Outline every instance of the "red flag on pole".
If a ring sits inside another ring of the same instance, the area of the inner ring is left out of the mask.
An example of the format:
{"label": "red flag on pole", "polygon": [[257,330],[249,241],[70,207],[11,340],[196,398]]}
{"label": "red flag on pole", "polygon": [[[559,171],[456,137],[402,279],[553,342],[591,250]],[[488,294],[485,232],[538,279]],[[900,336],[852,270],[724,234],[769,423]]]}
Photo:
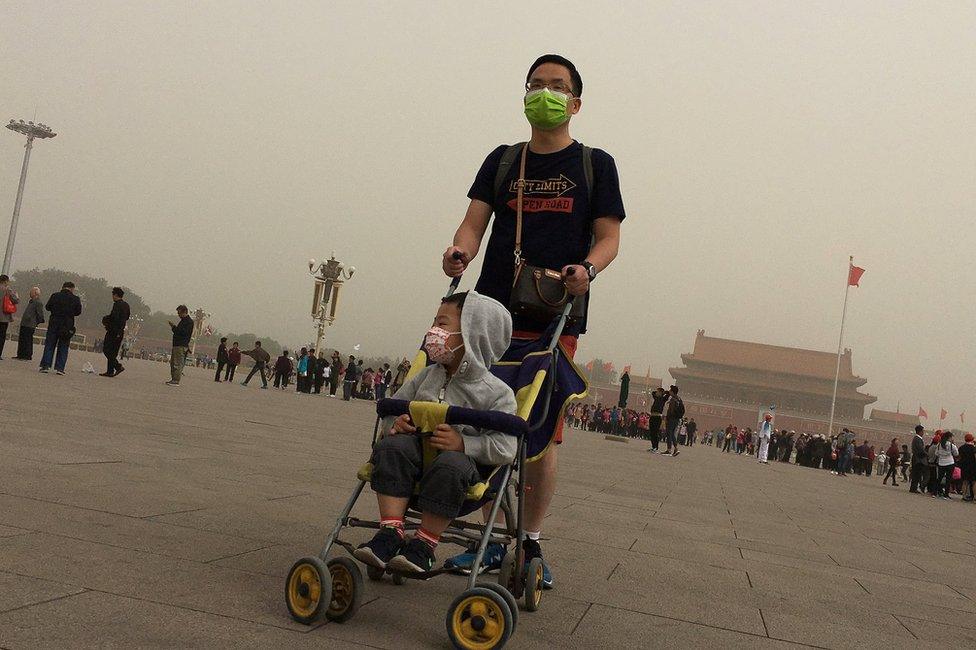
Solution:
{"label": "red flag on pole", "polygon": [[920,418],[928,418],[927,412],[920,406],[918,410],[917,416]]}
{"label": "red flag on pole", "polygon": [[593,360],[590,360],[585,366],[586,371],[592,373],[594,364]]}
{"label": "red flag on pole", "polygon": [[946,409],[942,408],[940,414],[940,421],[944,420],[947,417],[948,413]]}
{"label": "red flag on pole", "polygon": [[859,281],[864,273],[866,269],[859,267],[851,265],[849,273],[848,285],[850,286],[859,287]]}
{"label": "red flag on pole", "polygon": [[603,365],[603,371],[607,373],[613,372],[614,368],[614,364],[611,362],[605,362]]}

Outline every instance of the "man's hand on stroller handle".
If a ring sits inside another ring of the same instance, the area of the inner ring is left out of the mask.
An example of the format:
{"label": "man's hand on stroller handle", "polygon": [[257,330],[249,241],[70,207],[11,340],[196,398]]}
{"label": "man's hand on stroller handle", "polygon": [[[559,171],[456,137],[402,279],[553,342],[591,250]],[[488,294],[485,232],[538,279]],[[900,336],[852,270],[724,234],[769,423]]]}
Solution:
{"label": "man's hand on stroller handle", "polygon": [[446,275],[453,278],[462,275],[470,261],[470,257],[467,252],[456,246],[451,245],[444,253],[442,263],[442,267]]}

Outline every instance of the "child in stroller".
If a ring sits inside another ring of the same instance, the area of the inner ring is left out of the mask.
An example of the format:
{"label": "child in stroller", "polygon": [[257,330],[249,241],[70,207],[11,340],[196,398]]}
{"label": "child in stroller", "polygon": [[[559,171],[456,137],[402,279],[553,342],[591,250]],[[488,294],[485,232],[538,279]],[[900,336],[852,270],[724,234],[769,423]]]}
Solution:
{"label": "child in stroller", "polygon": [[[438,453],[424,471],[425,439],[417,434],[419,425],[406,414],[382,422],[384,437],[375,444],[370,461],[372,468],[370,482],[377,495],[381,528],[372,539],[356,548],[352,555],[374,568],[421,573],[432,570],[439,537],[459,513],[469,487],[485,479],[496,466],[512,463],[517,451],[517,438],[500,432],[463,425],[437,424],[427,438],[427,447]],[[509,312],[497,301],[472,291],[453,294],[443,299],[423,346],[432,363],[398,389],[397,399],[441,403],[475,409],[516,414],[517,406],[512,388],[488,371],[510,345],[512,324]],[[407,539],[404,532],[404,516],[413,496],[422,515],[421,524],[413,539]]]}

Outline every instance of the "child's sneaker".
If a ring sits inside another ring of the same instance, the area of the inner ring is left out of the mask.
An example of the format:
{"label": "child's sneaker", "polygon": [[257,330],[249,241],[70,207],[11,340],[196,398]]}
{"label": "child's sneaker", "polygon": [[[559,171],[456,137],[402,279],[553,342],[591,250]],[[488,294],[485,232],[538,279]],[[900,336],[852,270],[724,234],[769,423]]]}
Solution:
{"label": "child's sneaker", "polygon": [[415,538],[406,543],[401,549],[399,553],[389,561],[389,568],[403,572],[427,572],[432,570],[435,557],[433,552],[429,545],[425,542]]}
{"label": "child's sneaker", "polygon": [[388,562],[399,553],[404,544],[403,539],[396,529],[389,527],[382,527],[369,542],[362,544],[353,551],[354,557],[366,564],[381,569],[386,569]]}
{"label": "child's sneaker", "polygon": [[[500,570],[507,548],[500,543],[490,542],[486,548],[479,574]],[[466,575],[470,574],[477,552],[477,544],[473,544],[466,552],[453,556],[445,561],[444,567]]]}

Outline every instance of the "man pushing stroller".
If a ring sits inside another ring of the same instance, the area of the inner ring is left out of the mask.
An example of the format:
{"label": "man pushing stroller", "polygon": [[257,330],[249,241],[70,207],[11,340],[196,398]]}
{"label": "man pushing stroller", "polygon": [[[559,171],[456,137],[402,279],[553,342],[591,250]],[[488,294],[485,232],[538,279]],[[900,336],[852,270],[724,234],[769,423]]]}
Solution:
{"label": "man pushing stroller", "polygon": [[[459,513],[469,488],[486,478],[494,467],[512,462],[517,452],[517,439],[501,432],[467,426],[438,425],[433,432],[419,432],[408,414],[382,422],[384,437],[375,444],[371,457],[372,469],[370,482],[376,493],[380,516],[380,530],[370,541],[358,547],[353,554],[360,561],[380,569],[390,568],[402,572],[427,572],[433,568],[436,548],[441,534]],[[424,347],[431,364],[397,390],[396,399],[444,403],[449,405],[515,414],[518,407],[512,389],[488,371],[501,357],[511,343],[512,323],[510,313],[496,300],[472,291],[443,298],[432,326],[425,335]],[[420,527],[412,539],[405,537],[404,514],[416,493],[416,507],[422,514]],[[423,463],[425,442],[438,454],[425,468]]]}

